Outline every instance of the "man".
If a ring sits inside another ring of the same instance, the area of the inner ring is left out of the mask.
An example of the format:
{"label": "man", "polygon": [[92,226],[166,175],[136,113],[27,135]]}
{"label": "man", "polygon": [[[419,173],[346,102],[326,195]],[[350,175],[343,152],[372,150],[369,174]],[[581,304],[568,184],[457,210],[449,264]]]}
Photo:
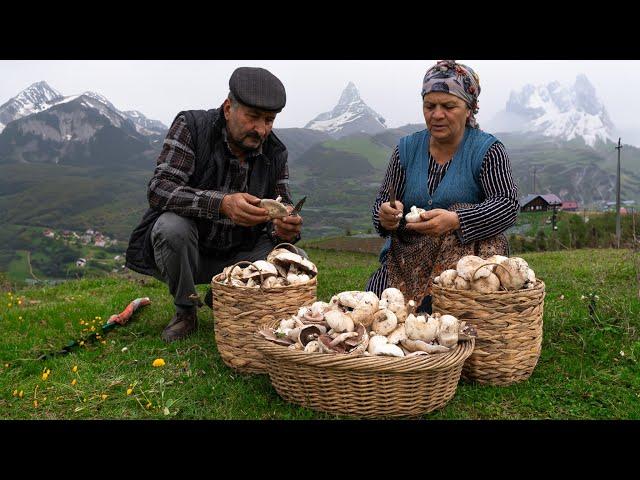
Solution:
{"label": "man", "polygon": [[[242,67],[235,70],[229,80],[230,93],[219,109],[183,111],[177,115],[164,142],[154,174],[148,185],[149,208],[132,234],[126,256],[128,267],[143,274],[152,275],[167,283],[177,312],[162,333],[163,340],[170,342],[184,338],[197,330],[197,300],[193,299],[196,284],[207,283],[225,267],[241,260],[253,261],[265,258],[275,245],[282,242],[295,243],[300,237],[302,217],[295,215],[269,221],[267,211],[259,206],[260,199],[281,197],[289,212],[293,209],[288,183],[287,149],[272,131],[276,115],[285,107],[286,95],[282,82],[266,69]],[[211,306],[209,290],[204,302]]]}

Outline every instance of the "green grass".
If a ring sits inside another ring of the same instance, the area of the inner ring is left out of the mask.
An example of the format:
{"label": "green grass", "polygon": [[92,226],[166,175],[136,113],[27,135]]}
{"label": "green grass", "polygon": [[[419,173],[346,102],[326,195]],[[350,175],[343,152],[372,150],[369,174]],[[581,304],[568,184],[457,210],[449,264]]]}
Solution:
{"label": "green grass", "polygon": [[[159,334],[172,315],[172,302],[165,286],[156,280],[138,277],[127,279],[111,277],[73,281],[50,287],[34,287],[1,292],[0,315],[2,338],[0,345],[0,419],[322,419],[335,417],[285,402],[276,394],[266,375],[240,375],[223,364],[214,345],[212,313],[206,306],[199,311],[200,331],[187,340],[171,344],[163,344]],[[523,255],[547,284],[542,355],[533,374],[526,382],[506,387],[483,386],[461,382],[452,400],[441,410],[424,416],[431,419],[640,419],[640,343],[639,332],[640,304],[634,259],[630,251],[598,250],[578,250],[566,252],[536,253]],[[326,301],[339,291],[363,288],[367,278],[377,267],[376,255],[307,250],[319,267],[318,298]],[[101,343],[90,344],[73,353],[43,361],[34,360],[43,351],[55,350],[83,334],[81,321],[99,327],[112,314],[121,311],[131,299],[148,295],[154,303],[137,312],[129,324],[108,334]],[[595,292],[599,296],[593,318],[581,296]],[[164,358],[165,367],[151,367],[155,358]],[[44,368],[52,371],[46,380],[41,379]],[[23,391],[23,398],[13,395],[14,390]]]}

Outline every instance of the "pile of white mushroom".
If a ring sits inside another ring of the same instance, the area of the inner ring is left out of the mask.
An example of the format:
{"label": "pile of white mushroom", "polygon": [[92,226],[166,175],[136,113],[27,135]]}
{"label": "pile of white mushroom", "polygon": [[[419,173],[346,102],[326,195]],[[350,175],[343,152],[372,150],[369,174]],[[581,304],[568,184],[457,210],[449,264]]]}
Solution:
{"label": "pile of white mushroom", "polygon": [[535,274],[524,259],[517,257],[507,257],[495,255],[486,259],[471,255],[460,258],[455,269],[444,270],[439,276],[434,278],[434,283],[445,288],[451,288],[461,290],[473,290],[482,293],[490,293],[505,290],[511,291],[534,287],[536,282]]}
{"label": "pile of white mushroom", "polygon": [[394,288],[388,288],[382,294],[380,300],[374,292],[350,291],[342,292],[332,297],[329,303],[318,301],[307,307],[303,307],[291,318],[281,320],[277,328],[266,328],[258,332],[268,340],[291,349],[311,353],[330,353],[371,356],[376,355],[403,357],[448,352],[461,341],[467,340],[476,335],[475,329],[453,316],[436,313],[432,315],[415,315],[416,302],[412,300],[405,302],[402,292]]}
{"label": "pile of white mushroom", "polygon": [[275,248],[268,256],[266,260],[255,261],[242,269],[239,265],[226,267],[223,271],[221,283],[241,287],[260,288],[258,287],[269,288],[287,286],[305,283],[317,275],[317,266],[307,259],[285,248]]}

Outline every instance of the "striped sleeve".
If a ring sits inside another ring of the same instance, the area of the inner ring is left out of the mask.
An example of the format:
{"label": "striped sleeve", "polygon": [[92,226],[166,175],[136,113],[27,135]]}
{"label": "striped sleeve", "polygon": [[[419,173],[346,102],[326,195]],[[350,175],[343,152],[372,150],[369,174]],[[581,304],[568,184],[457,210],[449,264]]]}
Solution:
{"label": "striped sleeve", "polygon": [[150,207],[166,211],[171,211],[186,217],[198,217],[218,220],[220,216],[219,210],[225,194],[217,191],[196,189],[186,185],[195,170],[195,156],[192,139],[184,117],[179,115],[173,123],[164,141],[162,150],[157,160],[157,165],[153,176],[149,182],[147,194]]}
{"label": "striped sleeve", "polygon": [[519,207],[518,202],[518,191],[517,186],[513,179],[511,165],[506,149],[502,143],[496,141],[487,152],[484,158],[479,180],[485,196],[484,201],[470,208],[461,209],[457,211],[460,221],[460,228],[459,232],[463,245],[473,241],[487,238],[502,232],[515,224]]}
{"label": "striped sleeve", "polygon": [[404,169],[401,167],[399,159],[399,150],[397,145],[391,155],[387,170],[380,189],[372,209],[372,213],[373,225],[378,233],[384,237],[390,233],[381,226],[379,218],[379,211],[382,204],[389,201],[391,187],[395,189],[397,199],[403,198],[406,178]]}

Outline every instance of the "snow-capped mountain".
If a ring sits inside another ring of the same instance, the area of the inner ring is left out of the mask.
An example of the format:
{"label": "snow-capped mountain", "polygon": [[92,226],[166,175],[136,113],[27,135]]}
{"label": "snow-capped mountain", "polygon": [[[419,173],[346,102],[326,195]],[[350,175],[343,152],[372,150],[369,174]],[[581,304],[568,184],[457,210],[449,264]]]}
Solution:
{"label": "snow-capped mountain", "polygon": [[129,120],[133,122],[136,132],[146,136],[163,135],[169,129],[159,121],[149,119],[137,111],[120,111],[106,98],[101,94],[89,91],[78,95],[64,96],[49,86],[44,80],[33,84],[8,101],[0,107],[0,132],[2,132],[10,122],[44,111],[56,106],[69,103],[78,100],[82,106],[93,109],[110,120],[114,126],[120,127]]}
{"label": "snow-capped mountain", "polygon": [[332,111],[323,113],[317,116],[304,127],[307,128],[325,132],[335,137],[342,137],[350,134],[363,132],[369,134],[374,134],[387,128],[384,118],[364,103],[360,96],[356,86],[350,82],[342,93],[338,103]]}
{"label": "snow-capped mountain", "polygon": [[140,112],[135,110],[121,112],[134,122],[137,131],[144,135],[165,135],[168,129],[162,122],[148,118]]}
{"label": "snow-capped mountain", "polygon": [[569,141],[581,137],[586,144],[593,147],[598,141],[606,142],[617,140],[613,133],[615,128],[602,102],[597,98],[595,89],[584,74],[576,76],[575,84],[570,87],[563,86],[558,82],[553,82],[546,85],[526,85],[518,92],[512,92],[504,110],[498,113],[490,122],[490,130],[498,132],[510,132],[515,131],[536,133]]}
{"label": "snow-capped mountain", "polygon": [[31,85],[17,95],[0,106],[0,132],[12,121],[40,112],[49,108],[58,101],[64,98],[60,93],[52,88],[45,81],[41,81]]}

